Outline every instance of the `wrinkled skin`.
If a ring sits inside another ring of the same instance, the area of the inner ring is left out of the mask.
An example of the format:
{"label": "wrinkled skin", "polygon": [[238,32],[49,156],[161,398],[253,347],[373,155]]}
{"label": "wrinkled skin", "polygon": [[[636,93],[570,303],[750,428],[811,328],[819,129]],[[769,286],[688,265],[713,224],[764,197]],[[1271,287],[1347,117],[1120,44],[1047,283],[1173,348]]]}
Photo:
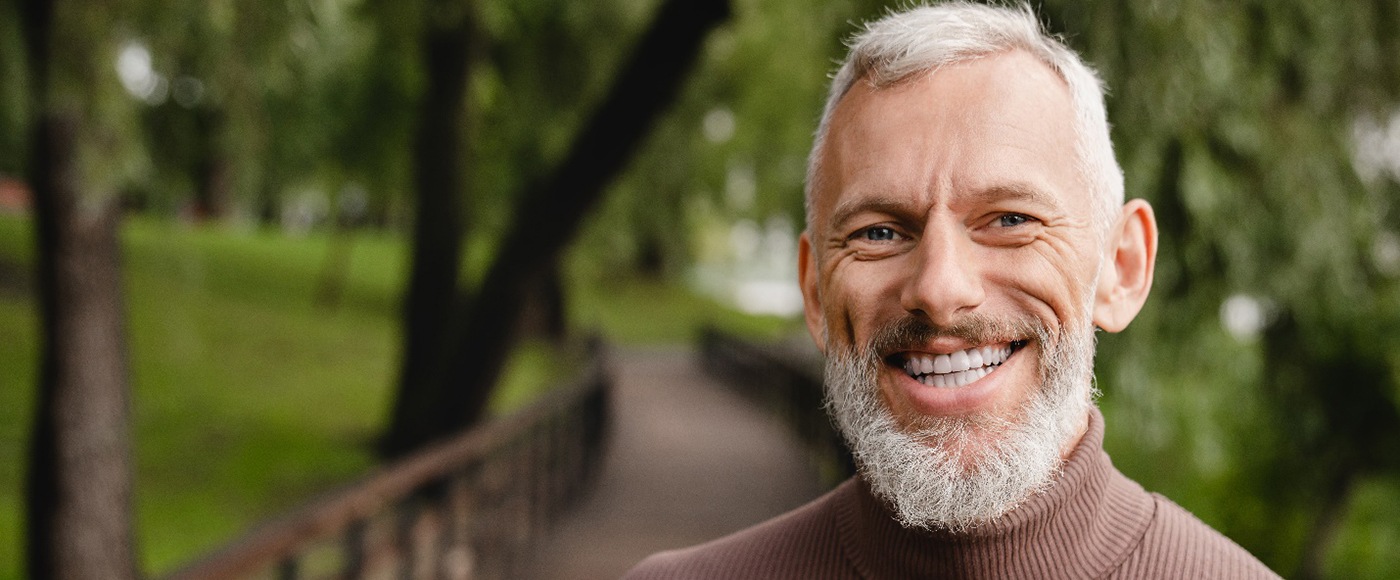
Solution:
{"label": "wrinkled skin", "polygon": [[[877,328],[907,316],[944,331],[917,345],[899,345],[878,353],[884,361],[878,373],[879,396],[902,429],[913,429],[922,417],[997,417],[1009,420],[1041,385],[1044,374],[1037,361],[1040,346],[1034,336],[965,331],[967,321],[978,318],[1006,321],[1033,319],[1053,333],[1087,318],[1105,330],[1120,331],[1138,312],[1150,286],[1156,234],[1150,207],[1139,199],[1128,203],[1108,232],[1098,232],[1092,219],[1095,200],[1077,166],[1072,106],[1067,87],[1053,71],[1027,54],[1014,51],[947,66],[878,90],[861,81],[840,101],[832,117],[813,192],[811,220],[799,243],[799,267],[809,330],[822,348],[869,345]],[[1013,356],[986,376],[960,388],[933,388],[914,379],[902,367],[909,356],[947,354],[969,347],[1015,345]]]}

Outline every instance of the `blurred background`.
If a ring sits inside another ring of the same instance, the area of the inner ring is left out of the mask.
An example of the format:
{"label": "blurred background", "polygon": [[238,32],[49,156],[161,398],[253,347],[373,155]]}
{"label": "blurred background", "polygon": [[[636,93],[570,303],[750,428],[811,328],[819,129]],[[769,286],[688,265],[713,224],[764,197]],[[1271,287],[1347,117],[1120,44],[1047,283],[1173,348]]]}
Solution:
{"label": "blurred background", "polygon": [[[855,25],[898,3],[857,0],[596,0],[212,0],[0,1],[0,579],[25,577],[27,507],[57,500],[25,493],[26,480],[64,486],[64,417],[105,416],[88,435],[131,458],[104,468],[130,480],[135,568],[161,575],[225,543],[249,527],[456,431],[523,407],[584,367],[570,339],[595,332],[626,350],[692,344],[703,325],[757,341],[806,341],[795,277],[795,238],[802,228],[803,167],[828,77]],[[1107,81],[1109,116],[1129,195],[1153,202],[1162,230],[1157,280],[1147,308],[1127,332],[1101,336],[1098,375],[1111,455],[1123,472],[1181,504],[1289,577],[1388,578],[1400,572],[1400,77],[1400,4],[1390,1],[1046,0],[1037,10]],[[74,397],[110,406],[65,411]]]}

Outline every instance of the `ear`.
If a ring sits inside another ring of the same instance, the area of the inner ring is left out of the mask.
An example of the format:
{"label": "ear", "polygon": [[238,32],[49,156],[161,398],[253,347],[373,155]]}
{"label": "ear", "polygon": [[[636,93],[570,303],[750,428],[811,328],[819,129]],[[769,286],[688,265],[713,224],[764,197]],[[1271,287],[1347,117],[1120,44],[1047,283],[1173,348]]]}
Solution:
{"label": "ear", "polygon": [[1158,236],[1153,210],[1145,200],[1133,199],[1125,204],[1115,229],[1110,235],[1105,265],[1102,269],[1096,290],[1093,320],[1098,327],[1110,332],[1118,332],[1127,327],[1140,311],[1149,293],[1154,273]]}
{"label": "ear", "polygon": [[818,289],[818,270],[809,232],[804,231],[800,237],[798,251],[798,267],[799,281],[803,297],[805,320],[810,334],[819,349],[825,352],[825,322]]}

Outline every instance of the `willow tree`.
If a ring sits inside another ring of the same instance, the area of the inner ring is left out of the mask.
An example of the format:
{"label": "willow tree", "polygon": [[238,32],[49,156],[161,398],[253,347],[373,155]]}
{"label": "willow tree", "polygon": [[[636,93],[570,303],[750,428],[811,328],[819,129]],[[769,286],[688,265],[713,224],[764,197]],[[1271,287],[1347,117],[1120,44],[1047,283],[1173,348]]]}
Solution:
{"label": "willow tree", "polygon": [[1360,483],[1400,472],[1400,325],[1400,248],[1396,248],[1396,175],[1364,171],[1365,140],[1357,140],[1358,128],[1392,116],[1400,100],[1400,7],[1388,1],[1336,3],[1310,0],[1225,2],[1174,0],[1162,2],[1050,2],[1045,13],[1103,74],[1110,88],[1109,114],[1129,193],[1153,201],[1162,227],[1158,282],[1144,314],[1125,335],[1106,338],[1101,375],[1106,405],[1116,412],[1111,437],[1133,444],[1135,453],[1114,455],[1237,539],[1277,570],[1304,578],[1357,572],[1328,555]]}
{"label": "willow tree", "polygon": [[[556,269],[559,257],[583,224],[583,217],[603,197],[610,182],[622,171],[658,116],[672,103],[708,32],[728,16],[727,0],[668,0],[662,3],[595,105],[566,139],[564,150],[552,166],[519,182],[504,207],[508,208],[483,274],[471,284],[457,285],[457,264],[437,259],[438,277],[443,280],[431,297],[409,292],[409,331],[426,328],[433,333],[418,340],[410,334],[406,345],[420,349],[406,352],[402,373],[385,447],[388,455],[402,454],[471,426],[483,416],[487,403],[516,339],[529,288]],[[415,301],[429,299],[441,306],[426,313],[437,319],[430,325],[413,326],[413,315],[422,309]],[[415,240],[415,262],[454,248],[423,245],[434,240]],[[439,50],[464,51],[462,41],[437,47],[424,43],[428,61],[456,59],[437,54]],[[420,181],[418,204],[425,203],[424,195],[454,195],[452,189],[425,189]],[[461,81],[460,68],[453,67],[449,81]],[[455,99],[449,106],[463,106]]]}

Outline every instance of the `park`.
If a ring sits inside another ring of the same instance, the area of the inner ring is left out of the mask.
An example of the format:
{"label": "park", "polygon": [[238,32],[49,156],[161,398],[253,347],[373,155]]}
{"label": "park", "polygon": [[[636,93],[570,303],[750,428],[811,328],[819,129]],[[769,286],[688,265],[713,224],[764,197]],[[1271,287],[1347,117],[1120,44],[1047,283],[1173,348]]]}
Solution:
{"label": "park", "polygon": [[[613,578],[650,553],[711,540],[804,504],[851,474],[850,458],[822,412],[821,361],[803,323],[797,264],[807,158],[831,73],[856,25],[898,4],[873,0],[333,1],[0,0],[0,578],[341,577]],[[1035,12],[1104,77],[1114,145],[1129,197],[1149,200],[1162,230],[1152,297],[1129,331],[1099,335],[1094,381],[1115,466],[1150,490],[1170,497],[1287,578],[1388,578],[1400,571],[1400,134],[1400,12],[1393,2],[1045,1]]]}

